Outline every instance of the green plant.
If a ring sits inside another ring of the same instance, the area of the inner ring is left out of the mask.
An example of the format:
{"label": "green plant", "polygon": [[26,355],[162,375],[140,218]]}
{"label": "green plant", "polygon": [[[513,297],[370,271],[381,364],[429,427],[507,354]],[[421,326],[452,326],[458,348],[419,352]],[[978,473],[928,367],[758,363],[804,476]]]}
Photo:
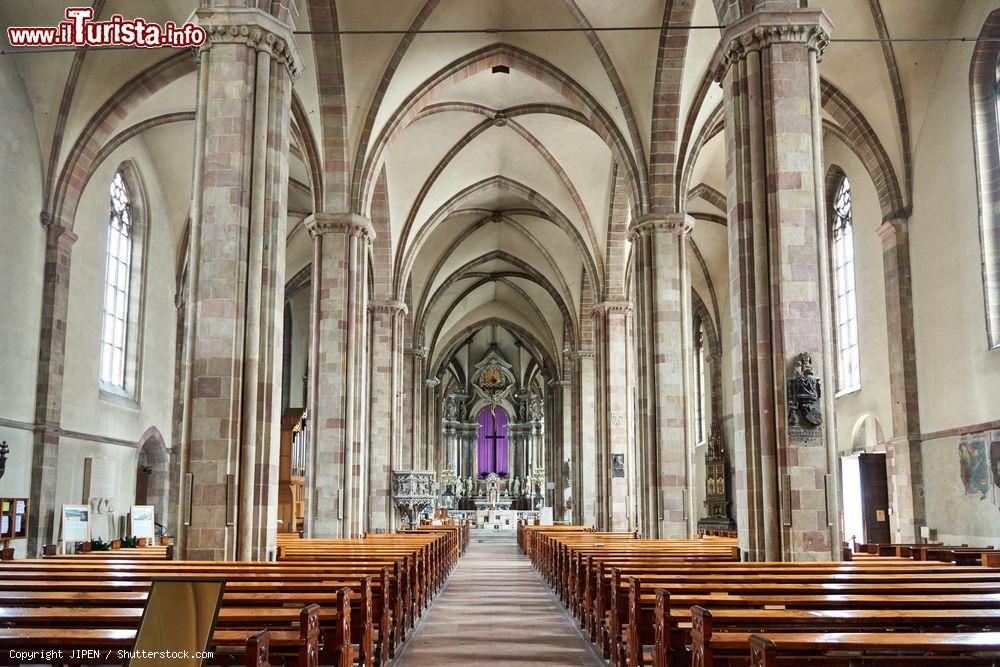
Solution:
{"label": "green plant", "polygon": [[121,539],[121,548],[137,548],[139,544],[139,538],[134,535],[128,535]]}
{"label": "green plant", "polygon": [[91,551],[109,551],[111,547],[110,543],[106,542],[99,538],[97,538],[90,541]]}

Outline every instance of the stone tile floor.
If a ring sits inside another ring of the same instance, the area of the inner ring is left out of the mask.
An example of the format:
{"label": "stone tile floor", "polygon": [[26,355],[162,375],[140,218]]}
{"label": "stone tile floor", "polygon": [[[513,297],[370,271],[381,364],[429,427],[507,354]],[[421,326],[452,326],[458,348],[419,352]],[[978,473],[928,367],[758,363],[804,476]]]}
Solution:
{"label": "stone tile floor", "polygon": [[449,582],[404,648],[397,662],[404,667],[427,667],[445,665],[556,665],[595,666],[604,664],[580,635],[570,618],[526,558],[519,553],[515,542],[494,540],[479,542],[473,541],[453,573]]}

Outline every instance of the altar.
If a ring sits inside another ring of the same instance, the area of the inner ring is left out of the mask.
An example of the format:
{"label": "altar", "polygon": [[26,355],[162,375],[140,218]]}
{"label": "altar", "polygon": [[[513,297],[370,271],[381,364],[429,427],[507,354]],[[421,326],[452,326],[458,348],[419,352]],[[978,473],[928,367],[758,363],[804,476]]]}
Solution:
{"label": "altar", "polygon": [[490,531],[498,531],[515,530],[518,522],[529,524],[539,521],[539,525],[553,525],[553,511],[551,507],[544,507],[537,510],[490,509],[476,510],[452,510],[448,511],[449,518],[459,521],[469,520],[473,527]]}

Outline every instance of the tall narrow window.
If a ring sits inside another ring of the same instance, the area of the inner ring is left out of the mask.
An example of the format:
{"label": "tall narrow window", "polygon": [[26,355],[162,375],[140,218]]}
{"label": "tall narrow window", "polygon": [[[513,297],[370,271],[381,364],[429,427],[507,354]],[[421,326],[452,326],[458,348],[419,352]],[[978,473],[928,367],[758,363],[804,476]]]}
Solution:
{"label": "tall narrow window", "polygon": [[126,387],[127,341],[129,330],[130,281],[133,250],[132,209],[130,193],[121,171],[117,171],[112,179],[109,192],[110,199],[102,332],[101,368],[100,379],[103,384],[124,391]]}
{"label": "tall narrow window", "polygon": [[707,384],[706,359],[704,339],[704,326],[698,323],[695,330],[696,334],[695,344],[696,348],[695,361],[696,365],[695,374],[697,385],[696,418],[696,435],[698,444],[706,443],[707,436]]}
{"label": "tall narrow window", "polygon": [[833,272],[837,352],[837,382],[838,394],[860,389],[860,363],[853,234],[851,187],[849,180],[844,176],[836,193],[833,208]]}

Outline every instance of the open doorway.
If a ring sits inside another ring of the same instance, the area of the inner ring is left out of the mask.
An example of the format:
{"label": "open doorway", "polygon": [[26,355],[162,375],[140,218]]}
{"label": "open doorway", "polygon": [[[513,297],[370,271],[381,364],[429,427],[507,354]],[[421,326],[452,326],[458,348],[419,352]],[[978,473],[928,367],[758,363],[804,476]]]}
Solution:
{"label": "open doorway", "polygon": [[875,543],[882,544],[891,542],[889,518],[888,487],[886,468],[886,457],[884,453],[858,453],[842,456],[841,463],[842,496],[844,507],[844,539],[853,546],[857,543]]}

